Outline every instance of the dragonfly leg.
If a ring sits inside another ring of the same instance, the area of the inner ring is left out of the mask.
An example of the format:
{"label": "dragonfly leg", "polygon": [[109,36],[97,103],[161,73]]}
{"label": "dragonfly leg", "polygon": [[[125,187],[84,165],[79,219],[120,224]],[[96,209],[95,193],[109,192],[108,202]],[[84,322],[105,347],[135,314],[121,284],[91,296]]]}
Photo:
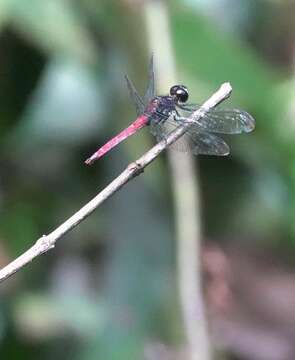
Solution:
{"label": "dragonfly leg", "polygon": [[181,116],[176,110],[174,116],[175,121],[176,121],[180,124],[184,123],[188,123],[188,121],[189,123],[188,118]]}
{"label": "dragonfly leg", "polygon": [[165,118],[164,118],[160,120],[158,124],[161,125],[163,125],[167,119]]}
{"label": "dragonfly leg", "polygon": [[191,119],[187,117],[181,116],[177,111],[174,117],[176,121],[180,124],[189,124],[189,123],[193,124],[198,125],[198,123],[195,119]]}

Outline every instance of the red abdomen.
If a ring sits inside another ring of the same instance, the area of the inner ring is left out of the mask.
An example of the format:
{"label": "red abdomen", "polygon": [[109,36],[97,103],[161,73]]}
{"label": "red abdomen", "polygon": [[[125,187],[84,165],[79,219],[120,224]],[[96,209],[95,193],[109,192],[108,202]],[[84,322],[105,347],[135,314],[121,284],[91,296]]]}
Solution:
{"label": "red abdomen", "polygon": [[117,135],[110,140],[104,145],[97,150],[92,156],[85,161],[86,164],[90,165],[95,161],[104,155],[113,148],[128,137],[132,135],[140,129],[145,126],[148,125],[148,120],[149,120],[147,115],[141,115],[131,124],[125,129],[123,130]]}

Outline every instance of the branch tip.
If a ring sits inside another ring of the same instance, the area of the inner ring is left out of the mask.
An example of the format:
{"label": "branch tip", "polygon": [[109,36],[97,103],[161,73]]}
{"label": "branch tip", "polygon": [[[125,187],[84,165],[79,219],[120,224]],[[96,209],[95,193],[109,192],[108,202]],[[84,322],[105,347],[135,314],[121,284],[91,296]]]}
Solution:
{"label": "branch tip", "polygon": [[226,95],[227,93],[227,97],[229,97],[232,91],[232,87],[230,83],[231,82],[226,82],[222,84],[220,88],[220,90],[224,92]]}

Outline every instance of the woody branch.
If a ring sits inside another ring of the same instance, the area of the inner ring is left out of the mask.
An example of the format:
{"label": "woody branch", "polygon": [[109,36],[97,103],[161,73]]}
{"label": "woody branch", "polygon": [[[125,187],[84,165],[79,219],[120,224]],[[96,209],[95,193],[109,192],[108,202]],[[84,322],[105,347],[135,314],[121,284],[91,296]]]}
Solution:
{"label": "woody branch", "polygon": [[[64,235],[74,228],[91,214],[99,206],[133,178],[140,174],[160,153],[177,140],[185,133],[190,126],[189,122],[180,126],[168,135],[166,139],[160,142],[135,161],[129,164],[125,170],[106,187],[78,211],[50,233],[39,238],[35,244],[14,260],[0,270],[0,282],[5,280],[18,271],[35,258],[55,247],[56,242]],[[192,113],[188,119],[190,121],[197,121],[208,111],[216,106],[230,96],[232,89],[230,83],[224,83],[198,110]]]}

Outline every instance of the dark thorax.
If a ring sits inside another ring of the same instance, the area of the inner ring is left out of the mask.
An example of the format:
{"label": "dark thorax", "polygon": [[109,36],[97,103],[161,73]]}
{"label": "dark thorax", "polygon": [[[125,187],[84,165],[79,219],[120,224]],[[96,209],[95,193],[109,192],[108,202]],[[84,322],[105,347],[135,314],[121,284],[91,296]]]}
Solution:
{"label": "dark thorax", "polygon": [[150,121],[157,123],[166,119],[174,112],[176,111],[174,98],[171,96],[157,96],[149,102],[150,103],[146,106],[145,113],[147,115],[150,117]]}

